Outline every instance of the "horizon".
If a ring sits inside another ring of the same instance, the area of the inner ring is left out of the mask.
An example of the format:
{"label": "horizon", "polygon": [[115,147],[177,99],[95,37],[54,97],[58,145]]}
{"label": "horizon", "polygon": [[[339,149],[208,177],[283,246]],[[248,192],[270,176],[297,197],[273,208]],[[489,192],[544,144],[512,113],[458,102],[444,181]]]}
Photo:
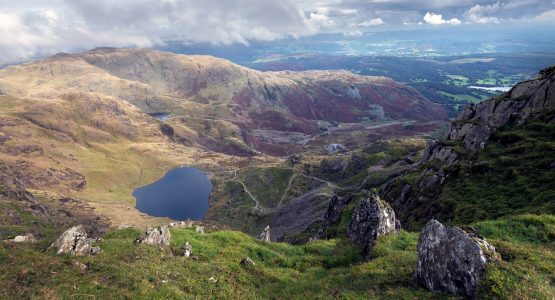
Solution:
{"label": "horizon", "polygon": [[[280,2],[244,0],[223,1],[217,0],[194,4],[187,0],[165,1],[99,1],[92,5],[86,1],[54,1],[5,2],[0,10],[0,32],[5,37],[0,43],[0,66],[9,65],[44,58],[61,52],[74,53],[101,47],[158,49],[167,50],[177,45],[184,49],[191,49],[188,54],[202,54],[213,49],[256,51],[261,47],[274,46],[286,43],[294,45],[326,38],[345,43],[377,43],[394,39],[387,34],[397,36],[396,45],[407,41],[416,44],[434,43],[434,39],[458,39],[471,43],[483,43],[484,38],[494,43],[512,39],[521,44],[507,51],[492,49],[489,52],[527,52],[526,44],[533,44],[535,52],[555,52],[555,35],[548,27],[555,24],[555,2],[549,0],[505,1],[472,0],[454,1],[405,1],[401,0],[357,1],[284,1]],[[488,53],[487,49],[478,49],[474,52],[451,47],[453,55]],[[345,51],[337,54],[362,55],[387,55],[387,53],[355,51]],[[404,53],[389,53],[394,56],[411,56]],[[320,49],[315,52],[327,54],[326,49]],[[438,54],[443,56],[451,54],[444,51]],[[422,55],[414,51],[413,57]]]}

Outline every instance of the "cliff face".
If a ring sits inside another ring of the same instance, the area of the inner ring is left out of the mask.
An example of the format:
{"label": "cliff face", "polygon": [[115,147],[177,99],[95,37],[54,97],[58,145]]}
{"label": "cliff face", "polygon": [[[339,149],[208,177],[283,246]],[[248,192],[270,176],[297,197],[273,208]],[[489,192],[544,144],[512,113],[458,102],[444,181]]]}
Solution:
{"label": "cliff face", "polygon": [[[446,188],[451,191],[462,186],[471,189],[464,181],[470,182],[474,176],[486,173],[494,173],[504,169],[506,180],[505,184],[510,184],[518,176],[529,180],[533,175],[522,171],[525,163],[522,154],[531,156],[530,161],[542,161],[538,172],[550,171],[549,157],[553,156],[555,150],[550,142],[554,138],[555,110],[555,73],[552,68],[542,71],[537,79],[517,84],[510,92],[475,105],[467,106],[452,124],[445,140],[429,142],[425,151],[422,162],[405,174],[392,178],[382,187],[381,196],[392,204],[403,225],[418,226],[430,218],[438,218],[450,222],[461,205],[443,192]],[[514,160],[509,166],[505,164],[504,158]],[[492,153],[498,149],[506,148],[506,152]],[[529,195],[531,204],[535,195]],[[471,202],[475,199],[468,199],[463,202]],[[528,147],[539,143],[537,147]],[[545,187],[547,193],[551,187]],[[486,211],[489,215],[495,212]]]}

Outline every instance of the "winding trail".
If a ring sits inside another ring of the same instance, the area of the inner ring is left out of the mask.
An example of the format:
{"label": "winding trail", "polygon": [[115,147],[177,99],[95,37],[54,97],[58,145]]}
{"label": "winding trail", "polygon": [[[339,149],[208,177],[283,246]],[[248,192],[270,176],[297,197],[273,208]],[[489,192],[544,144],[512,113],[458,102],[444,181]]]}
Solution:
{"label": "winding trail", "polygon": [[234,176],[231,180],[231,181],[235,181],[239,183],[243,186],[244,191],[250,196],[255,203],[254,209],[259,209],[259,203],[257,199],[253,196],[247,188],[245,184],[241,181],[237,179],[237,170],[234,170]]}

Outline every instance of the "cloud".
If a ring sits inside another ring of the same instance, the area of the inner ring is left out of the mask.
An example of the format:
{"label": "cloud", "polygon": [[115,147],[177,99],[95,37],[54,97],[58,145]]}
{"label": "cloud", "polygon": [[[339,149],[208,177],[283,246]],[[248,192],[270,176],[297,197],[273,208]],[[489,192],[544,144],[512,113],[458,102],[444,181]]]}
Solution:
{"label": "cloud", "polygon": [[429,12],[427,12],[423,18],[424,22],[431,25],[442,25],[446,24],[453,25],[459,25],[462,23],[459,19],[455,18],[454,18],[448,20],[444,19],[442,15]]}
{"label": "cloud", "polygon": [[[269,41],[289,37],[301,37],[314,34],[331,32],[354,36],[359,36],[375,30],[387,22],[388,28],[418,26],[422,24],[445,25],[473,24],[536,23],[553,23],[554,0],[331,0],[121,0],[34,0],[16,1],[0,0],[0,65],[48,55],[63,51],[67,52],[93,48],[98,46],[131,47],[157,47],[169,40],[189,43],[202,42],[214,44],[227,44],[238,43],[247,45],[254,41]],[[443,16],[461,16],[448,19]]]}
{"label": "cloud", "polygon": [[358,24],[361,27],[372,27],[384,25],[386,24],[382,18],[378,17],[378,18],[369,19],[362,22]]}

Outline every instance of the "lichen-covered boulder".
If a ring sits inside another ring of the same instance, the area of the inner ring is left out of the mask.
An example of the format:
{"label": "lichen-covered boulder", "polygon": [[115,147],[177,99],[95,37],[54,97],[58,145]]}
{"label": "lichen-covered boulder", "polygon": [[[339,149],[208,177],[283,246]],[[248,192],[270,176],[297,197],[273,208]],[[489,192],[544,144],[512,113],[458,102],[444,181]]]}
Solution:
{"label": "lichen-covered boulder", "polygon": [[430,290],[440,292],[448,292],[457,295],[472,298],[488,263],[501,258],[493,246],[469,228],[447,227],[432,218],[422,230],[418,245],[418,264],[416,274],[416,279],[419,284]]}
{"label": "lichen-covered boulder", "polygon": [[150,245],[158,246],[162,247],[163,246],[169,246],[171,237],[169,229],[167,226],[162,226],[158,228],[153,228],[148,226],[144,235],[138,241],[138,242]]}
{"label": "lichen-covered boulder", "polygon": [[88,237],[85,228],[81,225],[77,225],[67,230],[53,243],[51,245],[48,249],[56,249],[57,254],[69,254],[77,256],[87,255],[91,255],[96,254],[103,251],[98,247],[94,247],[92,246],[94,239]]}
{"label": "lichen-covered boulder", "polygon": [[368,197],[363,198],[354,210],[348,228],[348,235],[351,241],[359,248],[361,253],[366,259],[370,259],[373,254],[373,249],[375,242],[379,236],[400,231],[400,223],[396,220],[394,211],[389,204],[384,201],[375,193],[371,193]]}
{"label": "lichen-covered boulder", "polygon": [[259,240],[266,242],[271,242],[270,233],[270,227],[269,225],[264,228],[264,229],[261,233],[259,237]]}

